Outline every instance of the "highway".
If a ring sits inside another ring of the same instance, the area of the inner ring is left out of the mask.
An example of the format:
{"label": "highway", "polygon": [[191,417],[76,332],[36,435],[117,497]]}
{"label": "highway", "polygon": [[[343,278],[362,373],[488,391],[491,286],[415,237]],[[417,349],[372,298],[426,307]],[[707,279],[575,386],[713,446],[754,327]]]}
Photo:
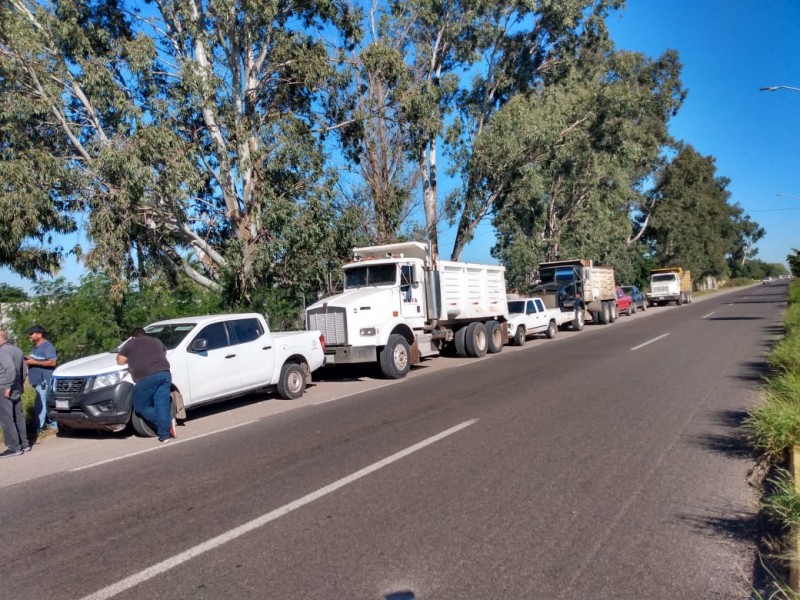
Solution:
{"label": "highway", "polygon": [[[326,373],[306,404],[234,424],[230,413],[220,430],[156,448],[151,440],[116,440],[114,459],[104,463],[102,453],[72,465],[66,457],[70,440],[53,439],[12,465],[0,464],[1,596],[4,600],[85,598],[234,599],[377,599],[407,591],[422,599],[749,598],[757,569],[754,525],[759,493],[745,481],[753,462],[741,423],[747,409],[757,401],[766,350],[779,337],[787,286],[780,282],[710,296],[682,307],[649,309],[608,326],[594,326],[477,360],[440,358],[426,363],[401,382],[382,382],[323,397],[324,389],[336,389],[336,374]],[[76,455],[90,445],[103,449],[104,441],[87,436],[74,441]],[[30,477],[13,476],[30,457]]]}

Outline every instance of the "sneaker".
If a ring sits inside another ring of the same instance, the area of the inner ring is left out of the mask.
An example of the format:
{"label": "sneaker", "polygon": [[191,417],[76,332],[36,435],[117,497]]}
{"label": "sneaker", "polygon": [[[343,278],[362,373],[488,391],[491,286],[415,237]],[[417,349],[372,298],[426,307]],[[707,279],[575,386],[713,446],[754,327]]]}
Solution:
{"label": "sneaker", "polygon": [[4,452],[0,453],[0,458],[5,458],[15,456],[19,456],[23,454],[23,450],[16,450],[6,449]]}
{"label": "sneaker", "polygon": [[159,439],[159,442],[163,444],[164,443],[168,443],[172,441],[172,439],[170,438],[166,438],[164,439]]}
{"label": "sneaker", "polygon": [[177,420],[173,418],[171,422],[169,430],[170,438],[177,438],[176,428],[177,424]]}
{"label": "sneaker", "polygon": [[24,453],[29,452],[32,450],[32,446],[28,445],[28,446],[22,448],[22,452]]}

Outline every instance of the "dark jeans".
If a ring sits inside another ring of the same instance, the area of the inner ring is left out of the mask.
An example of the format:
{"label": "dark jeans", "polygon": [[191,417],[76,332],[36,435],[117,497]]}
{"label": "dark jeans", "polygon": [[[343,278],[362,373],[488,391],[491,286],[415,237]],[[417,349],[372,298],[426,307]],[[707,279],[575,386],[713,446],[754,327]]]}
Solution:
{"label": "dark jeans", "polygon": [[171,412],[170,403],[171,373],[167,371],[161,371],[148,376],[136,382],[133,391],[134,411],[144,419],[155,426],[159,440],[170,439]]}
{"label": "dark jeans", "polygon": [[22,401],[20,396],[13,400],[4,397],[0,390],[0,427],[2,427],[4,438],[6,445],[10,450],[17,451],[28,448],[29,444],[27,437],[26,426],[25,420],[22,411]]}

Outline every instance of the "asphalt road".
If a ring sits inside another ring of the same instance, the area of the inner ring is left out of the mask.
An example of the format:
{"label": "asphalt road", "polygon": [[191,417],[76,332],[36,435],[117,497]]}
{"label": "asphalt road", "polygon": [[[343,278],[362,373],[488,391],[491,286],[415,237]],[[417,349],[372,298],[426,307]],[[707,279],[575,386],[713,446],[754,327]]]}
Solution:
{"label": "asphalt road", "polygon": [[335,396],[171,445],[126,453],[107,463],[84,461],[83,468],[52,470],[0,488],[0,596],[6,600],[59,598],[369,599],[409,590],[419,599],[558,598],[748,598],[751,593],[756,563],[753,525],[758,493],[745,483],[752,460],[741,425],[746,409],[756,401],[766,350],[779,335],[787,286],[776,283],[718,295],[682,307],[659,309],[479,360],[436,359],[443,367],[417,369],[407,380],[352,395]]}

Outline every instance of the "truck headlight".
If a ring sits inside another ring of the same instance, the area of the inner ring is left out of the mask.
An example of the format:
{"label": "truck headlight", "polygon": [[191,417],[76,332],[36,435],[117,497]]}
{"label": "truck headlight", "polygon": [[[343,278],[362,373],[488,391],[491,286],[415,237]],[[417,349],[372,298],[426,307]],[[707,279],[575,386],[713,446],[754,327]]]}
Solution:
{"label": "truck headlight", "polygon": [[373,336],[377,335],[378,331],[378,328],[374,327],[369,327],[371,328],[361,328],[359,334],[362,336]]}
{"label": "truck headlight", "polygon": [[115,371],[98,375],[94,377],[89,389],[96,390],[116,385],[122,380],[127,371],[122,370],[120,371]]}

